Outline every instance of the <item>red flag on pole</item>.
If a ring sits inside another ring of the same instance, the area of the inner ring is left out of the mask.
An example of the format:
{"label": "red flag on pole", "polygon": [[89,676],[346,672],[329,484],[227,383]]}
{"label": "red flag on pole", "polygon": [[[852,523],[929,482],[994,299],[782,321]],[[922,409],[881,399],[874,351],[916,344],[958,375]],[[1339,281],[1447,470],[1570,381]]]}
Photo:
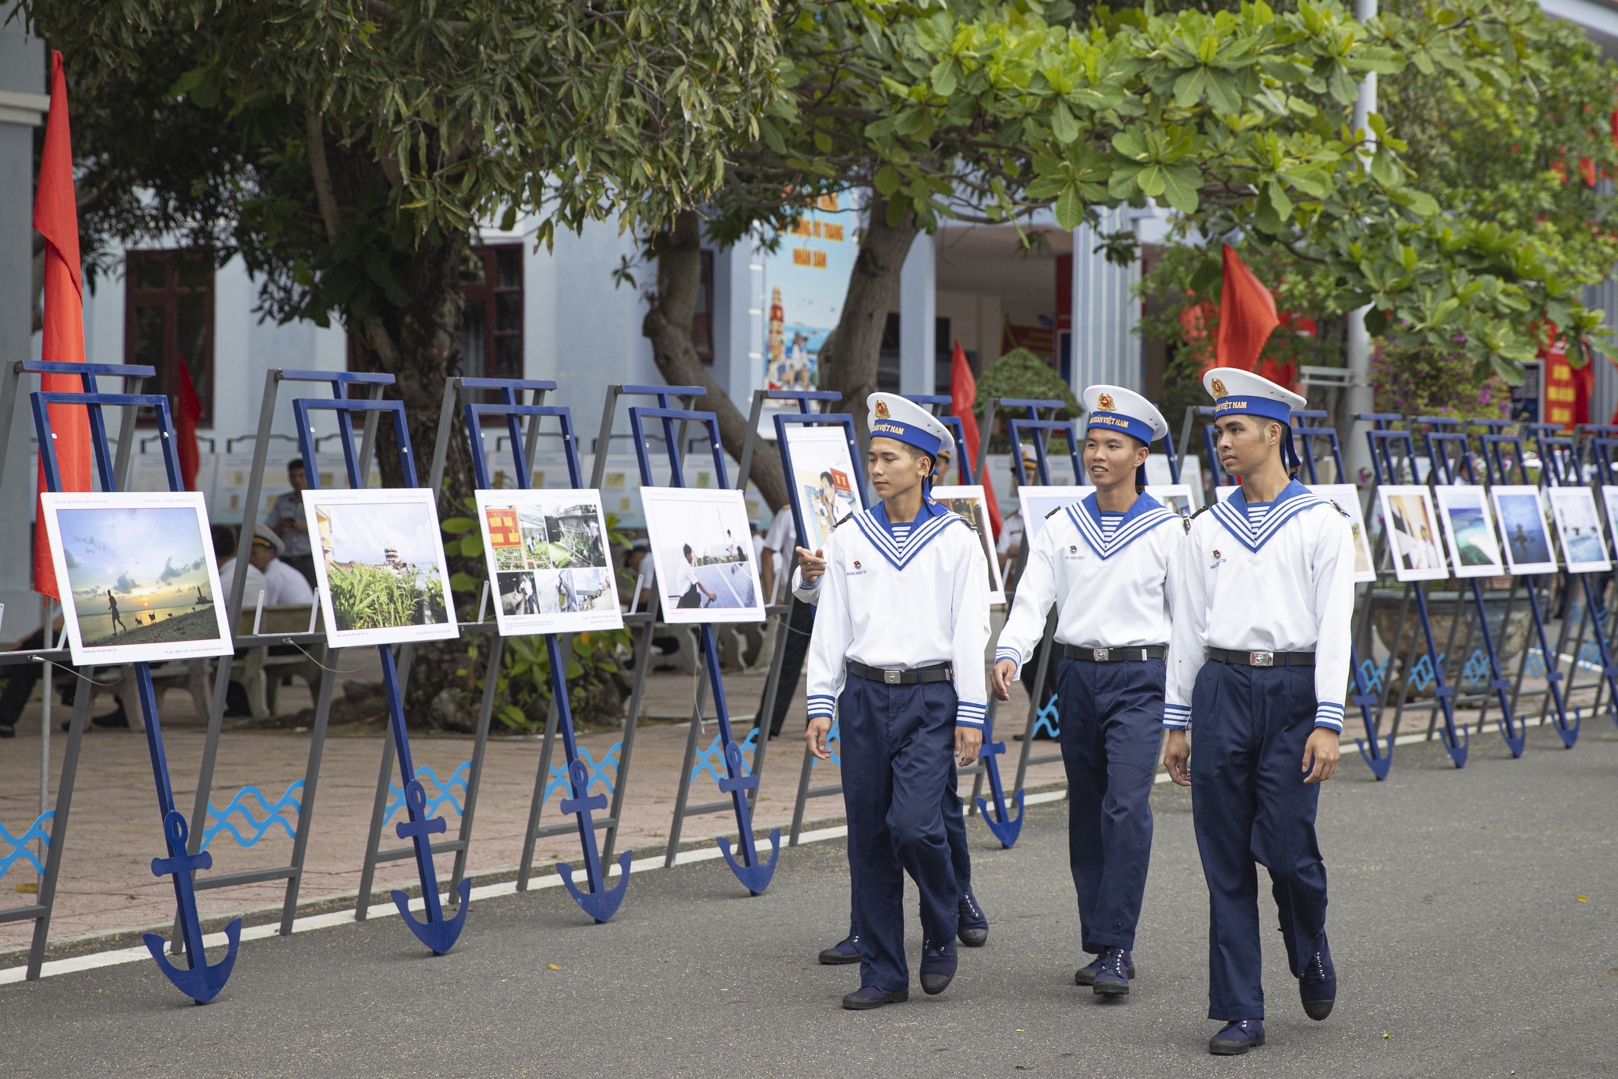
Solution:
{"label": "red flag on pole", "polygon": [[[85,363],[81,265],[68,106],[62,54],[51,51],[51,94],[32,225],[45,238],[43,361]],[[91,453],[87,412],[83,407],[52,405],[49,412],[63,491],[91,490]],[[46,595],[60,599],[43,523],[36,526],[34,560],[35,589]],[[42,375],[40,388],[47,392],[82,392],[83,384],[78,374]],[[46,490],[42,464],[37,489]],[[43,521],[36,505],[36,521]]]}
{"label": "red flag on pole", "polygon": [[1215,366],[1254,370],[1265,342],[1279,323],[1275,302],[1269,291],[1246,266],[1234,250],[1227,243],[1223,248],[1223,276]]}
{"label": "red flag on pole", "polygon": [[179,375],[177,413],[175,421],[176,435],[176,451],[185,491],[196,491],[195,481],[200,465],[200,454],[196,431],[202,414],[202,407],[183,355],[179,355],[177,364]]}
{"label": "red flag on pole", "polygon": [[[981,439],[974,412],[977,389],[975,379],[963,349],[957,340],[953,348],[951,378],[951,414],[960,418],[965,444],[957,450],[976,463]],[[997,540],[1002,526],[1002,518],[993,487],[984,477],[976,477],[983,483],[992,530]]]}

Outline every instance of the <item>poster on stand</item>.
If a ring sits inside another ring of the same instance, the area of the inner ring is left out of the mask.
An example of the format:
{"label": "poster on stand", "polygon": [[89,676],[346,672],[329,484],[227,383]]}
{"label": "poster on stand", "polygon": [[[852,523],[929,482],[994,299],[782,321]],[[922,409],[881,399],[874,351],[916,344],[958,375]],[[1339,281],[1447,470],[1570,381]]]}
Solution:
{"label": "poster on stand", "polygon": [[763,254],[764,282],[768,301],[764,364],[764,388],[771,390],[811,390],[819,385],[819,354],[831,330],[838,324],[859,246],[859,215],[849,192],[824,194],[802,213],[797,222],[779,235],[775,251]]}
{"label": "poster on stand", "polygon": [[350,490],[306,490],[302,494],[307,519],[319,541],[314,562],[328,643],[335,648],[455,638],[458,633],[433,492],[423,488]]}
{"label": "poster on stand", "polygon": [[1006,602],[1003,582],[987,509],[986,497],[982,485],[966,486],[934,486],[930,496],[946,508],[960,515],[977,534],[986,557],[992,606]]}
{"label": "poster on stand", "polygon": [[1095,488],[1084,486],[1019,486],[1017,490],[1021,515],[1024,523],[1024,542],[1031,544],[1053,511],[1077,504],[1094,492]]}
{"label": "poster on stand", "polygon": [[1146,485],[1144,493],[1149,495],[1173,513],[1182,517],[1187,517],[1196,511],[1196,505],[1192,487],[1188,484],[1178,484],[1164,483]]}
{"label": "poster on stand", "polygon": [[1506,571],[1484,488],[1475,486],[1442,486],[1437,488],[1439,510],[1443,520],[1447,544],[1456,577],[1463,579],[1504,575]]}
{"label": "poster on stand", "polygon": [[495,616],[503,636],[567,633],[623,628],[616,583],[607,548],[607,529],[599,491],[560,489],[552,490],[477,490],[477,511],[490,581],[494,581]]}
{"label": "poster on stand", "polygon": [[1305,486],[1313,493],[1334,503],[1340,511],[1347,515],[1353,536],[1355,551],[1354,583],[1374,582],[1376,577],[1369,537],[1362,513],[1358,488],[1353,484],[1317,484]]}
{"label": "poster on stand", "polygon": [[784,432],[783,459],[788,465],[788,486],[794,509],[803,529],[800,539],[808,550],[824,549],[837,522],[864,507],[859,487],[859,474],[851,457],[846,430],[841,426],[814,426],[786,423],[782,425]]}
{"label": "poster on stand", "polygon": [[1439,536],[1430,487],[1418,485],[1387,485],[1377,488],[1381,509],[1397,579],[1401,582],[1410,582],[1447,579],[1449,575]]}
{"label": "poster on stand", "polygon": [[1600,487],[1609,530],[1614,542],[1618,544],[1618,485],[1608,484]]}
{"label": "poster on stand", "polygon": [[1551,573],[1557,571],[1558,565],[1551,544],[1540,489],[1532,485],[1496,485],[1490,490],[1510,573],[1514,575]]}
{"label": "poster on stand", "polygon": [[750,527],[743,492],[730,489],[646,488],[640,491],[662,604],[661,620],[670,624],[764,621],[765,615],[758,566],[753,556]]}
{"label": "poster on stand", "polygon": [[1564,563],[1569,573],[1608,572],[1613,568],[1607,552],[1593,491],[1585,487],[1562,487],[1546,489],[1552,510]]}
{"label": "poster on stand", "polygon": [[203,495],[198,492],[43,493],[42,512],[57,581],[66,583],[71,599],[61,610],[75,666],[185,660],[233,654]]}

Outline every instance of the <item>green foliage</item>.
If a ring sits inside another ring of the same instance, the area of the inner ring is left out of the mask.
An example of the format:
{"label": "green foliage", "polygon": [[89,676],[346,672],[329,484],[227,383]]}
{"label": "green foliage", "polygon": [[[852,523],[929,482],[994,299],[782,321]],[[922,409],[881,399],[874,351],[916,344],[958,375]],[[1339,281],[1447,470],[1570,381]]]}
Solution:
{"label": "green foliage", "polygon": [[977,383],[978,393],[974,408],[975,415],[982,417],[988,400],[994,398],[1062,400],[1064,404],[1057,414],[1058,419],[1071,419],[1083,414],[1083,409],[1070,388],[1045,360],[1028,350],[1019,347],[1005,354],[987,368]]}
{"label": "green foliage", "polygon": [[335,621],[339,630],[362,630],[447,622],[443,588],[436,568],[409,566],[409,578],[385,567],[356,563],[348,567],[328,566]]}
{"label": "green foliage", "polygon": [[1478,377],[1452,354],[1425,350],[1405,351],[1383,344],[1373,356],[1372,381],[1375,388],[1375,409],[1380,412],[1449,417],[1461,419],[1501,419],[1507,415],[1510,403],[1509,388],[1499,375],[1491,371]]}

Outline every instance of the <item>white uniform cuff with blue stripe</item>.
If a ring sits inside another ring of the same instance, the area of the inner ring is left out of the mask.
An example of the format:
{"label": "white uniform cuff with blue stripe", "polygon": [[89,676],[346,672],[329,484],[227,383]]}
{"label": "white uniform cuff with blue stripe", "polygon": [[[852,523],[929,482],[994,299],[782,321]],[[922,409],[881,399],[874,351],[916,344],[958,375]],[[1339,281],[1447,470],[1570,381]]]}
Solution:
{"label": "white uniform cuff with blue stripe", "polygon": [[1165,706],[1163,724],[1166,728],[1183,730],[1189,728],[1191,719],[1191,710],[1189,706],[1185,705],[1166,703]]}
{"label": "white uniform cuff with blue stripe", "polygon": [[1344,705],[1340,703],[1318,702],[1315,717],[1315,726],[1328,728],[1341,733],[1343,726]]}
{"label": "white uniform cuff with blue stripe", "polygon": [[1020,653],[1017,649],[1006,646],[1001,646],[996,648],[995,659],[995,665],[1004,660],[1012,661],[1016,667],[1011,678],[1017,678],[1022,665],[1022,661]]}
{"label": "white uniform cuff with blue stripe", "polygon": [[833,718],[835,710],[835,697],[827,694],[809,695],[807,699],[807,711],[809,719],[820,718]]}
{"label": "white uniform cuff with blue stripe", "polygon": [[956,725],[980,729],[984,728],[986,720],[986,703],[976,704],[962,701],[958,703]]}

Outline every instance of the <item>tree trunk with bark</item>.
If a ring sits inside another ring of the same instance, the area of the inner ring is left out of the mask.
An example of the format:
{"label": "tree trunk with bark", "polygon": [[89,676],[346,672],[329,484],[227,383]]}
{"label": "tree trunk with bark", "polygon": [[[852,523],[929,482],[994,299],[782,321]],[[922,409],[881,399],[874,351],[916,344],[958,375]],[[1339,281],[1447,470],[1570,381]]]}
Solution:
{"label": "tree trunk with bark", "polygon": [[919,230],[912,212],[906,211],[896,225],[888,222],[888,201],[872,189],[867,202],[869,221],[861,238],[860,248],[851,274],[839,322],[825,340],[819,359],[819,387],[841,393],[843,410],[853,413],[862,447],[868,439],[864,399],[878,389],[877,378],[882,337],[888,314],[899,309],[901,267]]}
{"label": "tree trunk with bark", "polygon": [[[716,412],[722,445],[739,463],[747,433],[748,417],[739,410],[698,357],[691,338],[691,327],[701,283],[701,220],[695,211],[686,211],[679,214],[670,230],[657,236],[651,246],[657,258],[657,285],[643,323],[643,335],[651,341],[657,366],[668,385],[702,386],[708,395],[697,402],[697,409]],[[786,481],[778,454],[756,443],[749,476],[773,512],[787,503]]]}

